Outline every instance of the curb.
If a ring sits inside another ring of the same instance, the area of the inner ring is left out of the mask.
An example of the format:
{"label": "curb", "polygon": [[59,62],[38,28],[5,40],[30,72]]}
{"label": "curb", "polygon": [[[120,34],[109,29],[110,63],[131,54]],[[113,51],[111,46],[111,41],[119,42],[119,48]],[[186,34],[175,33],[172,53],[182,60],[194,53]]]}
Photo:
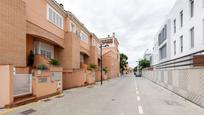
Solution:
{"label": "curb", "polygon": [[9,113],[12,112],[16,111],[17,110],[29,107],[32,107],[42,102],[43,102],[43,100],[49,99],[53,99],[59,97],[60,96],[64,96],[63,92],[62,94],[57,95],[47,98],[39,100],[39,101],[28,104],[13,108],[6,109],[2,111],[0,111],[0,115],[4,115]]}

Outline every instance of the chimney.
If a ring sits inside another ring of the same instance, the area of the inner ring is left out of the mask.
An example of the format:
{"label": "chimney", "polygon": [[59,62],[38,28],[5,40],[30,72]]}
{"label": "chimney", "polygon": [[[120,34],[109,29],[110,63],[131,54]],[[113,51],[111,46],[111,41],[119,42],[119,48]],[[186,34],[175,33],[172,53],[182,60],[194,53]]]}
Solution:
{"label": "chimney", "polygon": [[115,39],[115,32],[113,32],[113,36]]}
{"label": "chimney", "polygon": [[61,4],[59,4],[61,8],[65,9],[64,8],[64,6],[61,2]]}

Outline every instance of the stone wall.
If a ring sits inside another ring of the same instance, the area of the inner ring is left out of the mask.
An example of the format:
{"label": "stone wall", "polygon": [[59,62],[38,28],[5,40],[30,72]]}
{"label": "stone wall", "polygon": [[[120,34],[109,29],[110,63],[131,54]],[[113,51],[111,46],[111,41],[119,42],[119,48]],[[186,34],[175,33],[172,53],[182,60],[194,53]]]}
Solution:
{"label": "stone wall", "polygon": [[190,68],[192,69],[188,69],[170,70],[147,70],[143,71],[143,76],[161,86],[168,89],[192,102],[201,106],[202,107],[204,107],[204,68]]}

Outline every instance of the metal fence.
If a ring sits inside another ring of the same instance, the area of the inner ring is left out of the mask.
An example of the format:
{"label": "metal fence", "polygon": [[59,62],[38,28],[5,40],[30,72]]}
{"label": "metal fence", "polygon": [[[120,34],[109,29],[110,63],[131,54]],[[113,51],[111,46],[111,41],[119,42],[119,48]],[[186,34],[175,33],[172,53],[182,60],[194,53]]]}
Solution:
{"label": "metal fence", "polygon": [[27,95],[28,94],[32,94],[32,74],[14,74],[14,81],[13,79],[14,85],[14,97],[19,96]]}

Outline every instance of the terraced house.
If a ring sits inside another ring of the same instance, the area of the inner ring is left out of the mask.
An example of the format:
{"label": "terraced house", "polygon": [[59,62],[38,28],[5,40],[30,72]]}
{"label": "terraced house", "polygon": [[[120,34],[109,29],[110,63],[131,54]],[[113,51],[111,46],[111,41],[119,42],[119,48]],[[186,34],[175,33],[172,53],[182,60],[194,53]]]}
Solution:
{"label": "terraced house", "polygon": [[[95,82],[100,80],[101,72],[99,71],[106,67],[108,71],[108,74],[103,73],[103,79],[112,78],[119,75],[119,59],[118,42],[115,35],[107,40],[99,39],[95,34],[90,32],[71,12],[65,10],[62,4],[58,4],[55,0],[0,0],[0,27],[1,25],[0,34],[0,77],[0,107],[19,104],[23,102],[42,98],[60,93],[65,89],[82,86],[95,83]],[[103,53],[101,54],[101,45],[111,43],[109,48],[105,48]],[[103,68],[101,68],[101,61],[103,61]],[[103,54],[103,60],[100,58]]]}

